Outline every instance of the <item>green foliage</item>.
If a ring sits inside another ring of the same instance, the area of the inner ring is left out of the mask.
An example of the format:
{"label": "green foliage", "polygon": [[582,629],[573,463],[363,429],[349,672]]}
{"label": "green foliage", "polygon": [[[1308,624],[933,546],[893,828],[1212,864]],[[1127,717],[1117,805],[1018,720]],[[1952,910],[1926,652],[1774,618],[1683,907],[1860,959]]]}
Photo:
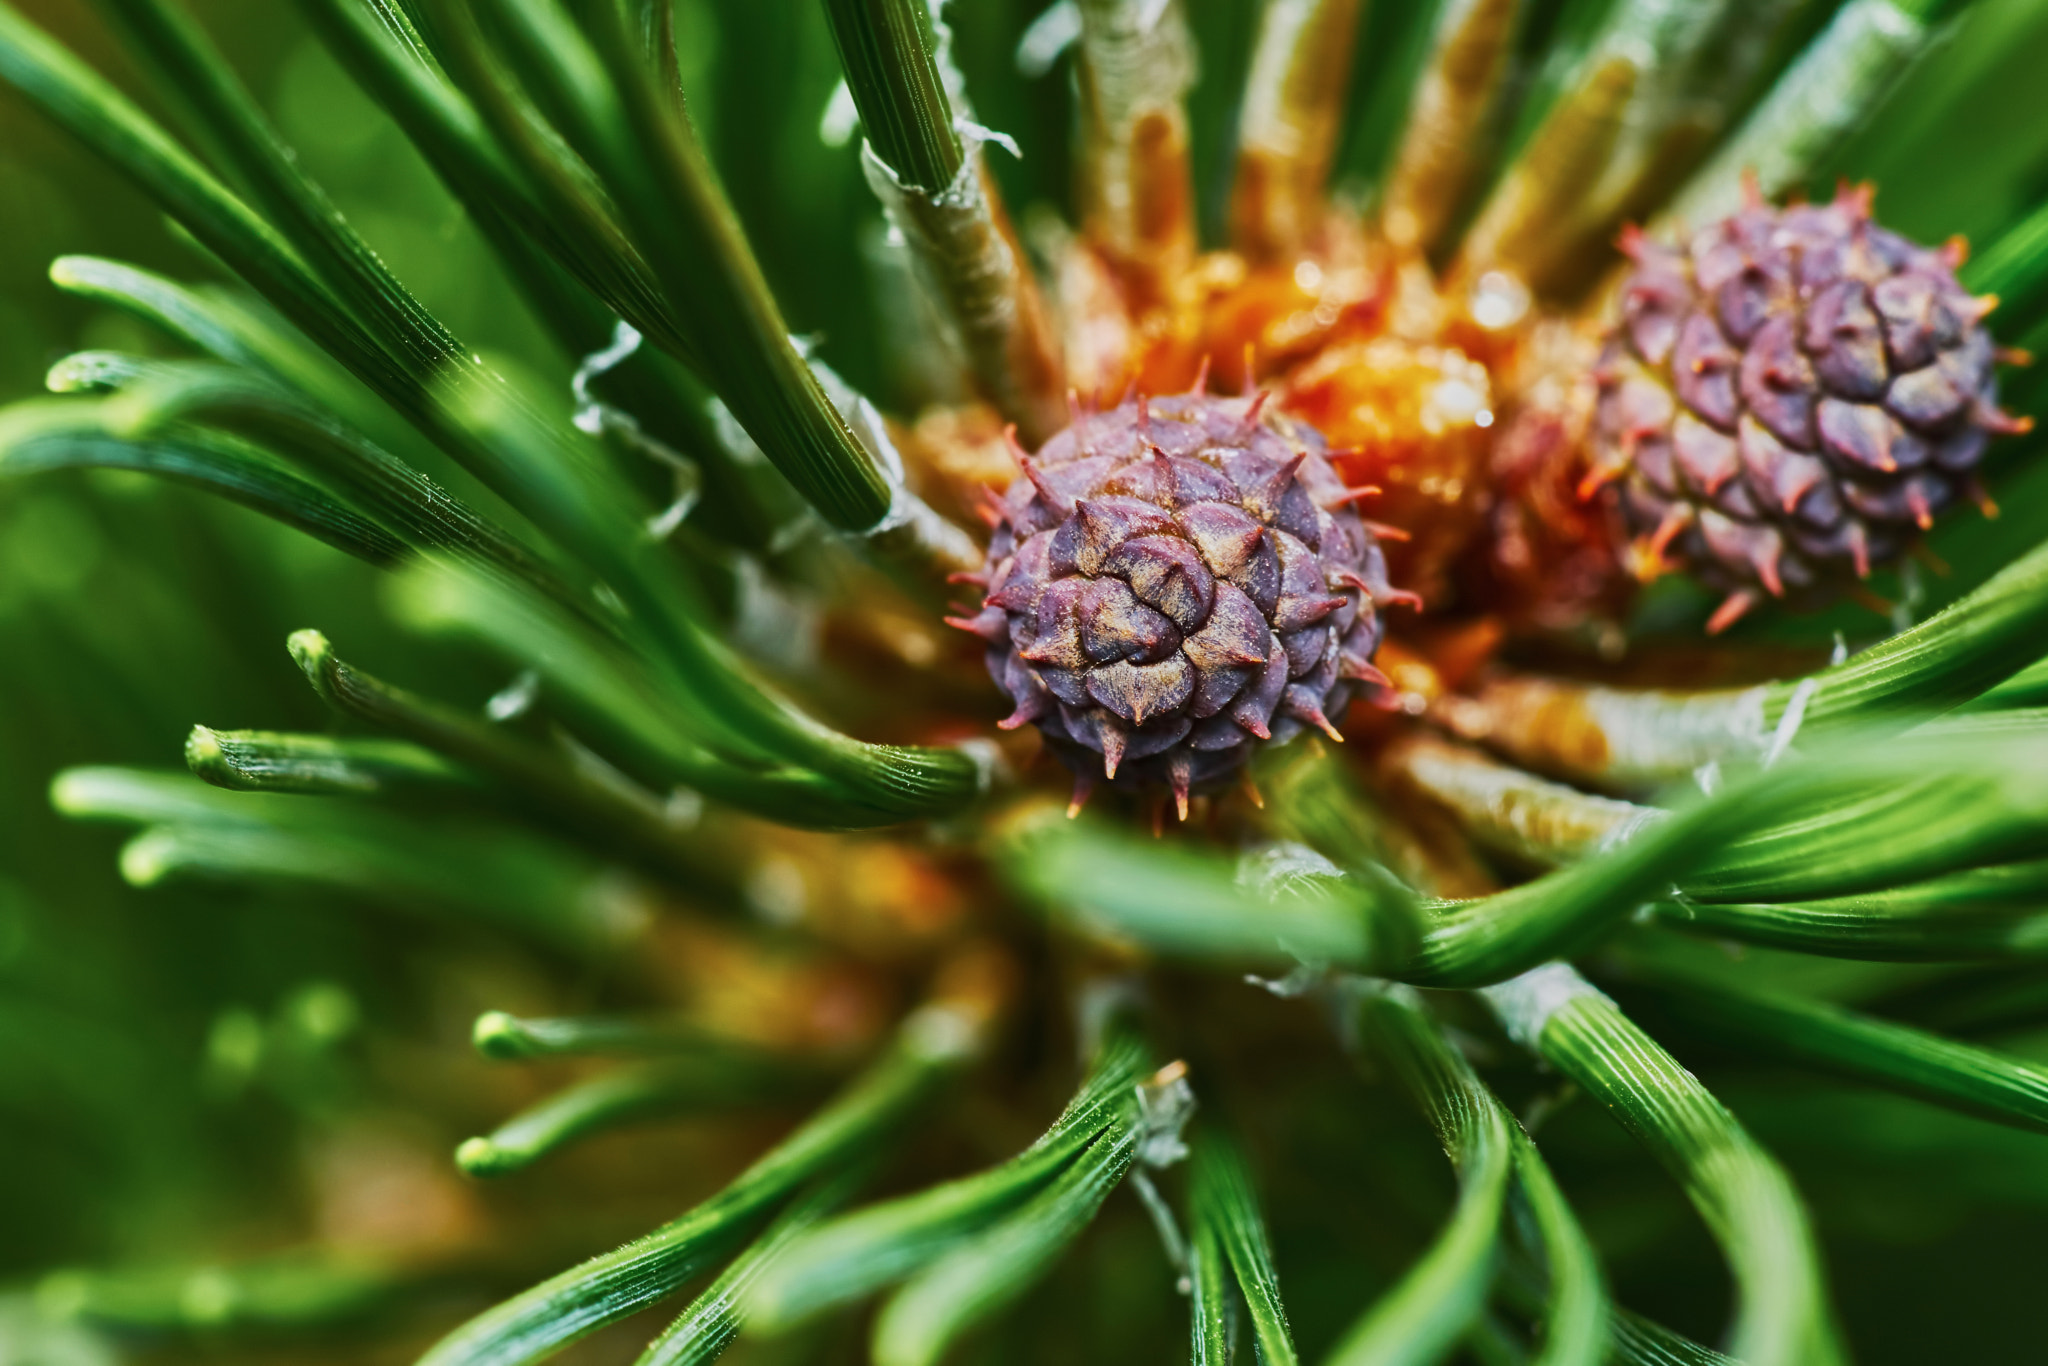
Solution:
{"label": "green foliage", "polygon": [[1979,1048],[1819,1002],[1763,995],[1724,983],[1667,975],[1655,979],[1674,1013],[1717,1038],[1807,1066],[1871,1082],[1978,1115],[2038,1131],[2048,1130],[2048,1075],[2035,1066]]}
{"label": "green foliage", "polygon": [[1407,1001],[1383,995],[1370,996],[1358,1006],[1364,1034],[1427,1118],[1459,1176],[1459,1196],[1451,1217],[1419,1262],[1352,1327],[1331,1356],[1343,1366],[1392,1366],[1440,1360],[1483,1311],[1499,1250],[1500,1226],[1514,1163],[1513,1121],[1463,1060],[1447,1047],[1425,1016]]}
{"label": "green foliage", "polygon": [[[1277,1365],[1299,1361],[1281,1299],[1269,1239],[1243,1158],[1227,1139],[1211,1132],[1198,1144],[1190,1178],[1191,1240],[1197,1249],[1201,1283],[1222,1290],[1223,1257],[1247,1308],[1260,1361]],[[1227,1333],[1218,1331],[1217,1316],[1204,1311],[1198,1314],[1198,1332],[1207,1342],[1197,1346],[1196,1358],[1227,1357]]]}
{"label": "green foliage", "polygon": [[1518,1004],[1508,1022],[1530,1045],[1589,1092],[1652,1151],[1685,1189],[1728,1259],[1739,1299],[1729,1341],[1738,1360],[1760,1363],[1814,1363],[1844,1359],[1810,1225],[1786,1175],[1699,1082],[1598,993],[1567,981],[1530,989],[1533,995],[1550,989],[1556,996]]}
{"label": "green foliage", "polygon": [[[841,1217],[801,1236],[747,1297],[750,1317],[769,1330],[791,1324],[827,1307],[864,1296],[978,1245],[1020,1208],[1042,1196],[1089,1152],[1121,1147],[1128,1162],[1128,1134],[1113,1141],[1112,1131],[1128,1131],[1131,1093],[1143,1070],[1146,1055],[1136,1038],[1117,1031],[1108,1036],[1086,1080],[1051,1128],[1029,1149],[996,1168]],[[919,1312],[913,1299],[903,1331],[927,1342],[957,1326],[951,1321],[934,1322],[931,1311]],[[1082,1178],[1079,1189],[1047,1203],[1034,1229],[1091,1194],[1093,1178]],[[948,1274],[970,1286],[988,1285],[972,1272],[983,1263],[973,1256]]]}
{"label": "green foliage", "polygon": [[947,1072],[967,1059],[975,1042],[968,1024],[939,1006],[910,1018],[896,1047],[835,1100],[711,1199],[646,1236],[551,1279],[487,1311],[442,1339],[421,1360],[434,1366],[532,1361],[668,1295],[705,1267],[737,1251],[810,1183],[839,1176],[852,1164],[869,1159],[930,1095]]}
{"label": "green foliage", "polygon": [[497,1177],[517,1172],[582,1138],[640,1120],[718,1109],[773,1096],[778,1089],[788,1090],[788,1077],[779,1078],[772,1072],[694,1060],[684,1062],[652,1063],[612,1070],[570,1087],[513,1117],[488,1134],[467,1139],[456,1149],[455,1161],[465,1174],[475,1177]]}
{"label": "green foliage", "polygon": [[635,1366],[691,1366],[717,1358],[742,1329],[749,1290],[797,1237],[847,1198],[851,1181],[821,1182],[814,1190],[796,1199],[759,1237],[729,1263],[723,1272],[640,1356]]}
{"label": "green foliage", "polygon": [[934,42],[930,11],[913,0],[829,0],[825,7],[853,97],[865,125],[867,138],[882,161],[896,172],[905,185],[935,192],[950,186],[965,161],[950,102],[931,50]]}

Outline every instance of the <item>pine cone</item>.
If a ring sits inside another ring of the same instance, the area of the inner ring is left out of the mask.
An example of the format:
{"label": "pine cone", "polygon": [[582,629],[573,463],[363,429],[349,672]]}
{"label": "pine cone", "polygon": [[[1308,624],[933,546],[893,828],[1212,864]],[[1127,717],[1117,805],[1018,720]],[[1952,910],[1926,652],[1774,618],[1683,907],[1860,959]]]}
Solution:
{"label": "pine cone", "polygon": [[1016,704],[1004,728],[1036,723],[1051,750],[1076,772],[1078,802],[1099,773],[1121,786],[1171,785],[1184,817],[1189,789],[1230,775],[1258,744],[1285,740],[1309,724],[1332,734],[1357,679],[1385,682],[1370,662],[1382,632],[1375,605],[1410,597],[1388,588],[1381,548],[1355,512],[1315,430],[1264,410],[1263,399],[1218,399],[1195,394],[1125,403],[1108,412],[1084,414],[1031,457],[1017,452],[1023,473],[989,508],[994,530],[986,561],[986,596],[978,616],[953,622],[988,641],[988,670]]}
{"label": "pine cone", "polygon": [[1759,202],[1697,233],[1683,252],[1630,232],[1623,245],[1636,264],[1623,292],[1622,323],[1601,356],[1595,433],[1596,481],[1616,481],[1615,502],[1628,529],[1644,540],[1651,572],[1670,562],[1728,595],[1709,627],[1720,630],[1768,595],[1810,607],[1877,567],[1897,561],[1948,504],[1978,493],[1974,476],[1990,434],[2024,429],[1995,406],[1994,343],[1980,324],[1988,306],[1965,291],[1954,276],[1961,248],[1924,249],[1871,222],[1868,192],[1844,189],[1831,204],[1775,210]]}

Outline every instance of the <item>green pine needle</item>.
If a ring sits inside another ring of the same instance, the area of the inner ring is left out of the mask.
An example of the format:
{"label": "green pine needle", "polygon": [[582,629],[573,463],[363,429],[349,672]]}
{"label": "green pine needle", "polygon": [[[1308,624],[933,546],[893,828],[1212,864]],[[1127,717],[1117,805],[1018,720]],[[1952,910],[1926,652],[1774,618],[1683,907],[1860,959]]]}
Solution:
{"label": "green pine needle", "polygon": [[1768,1057],[1864,1081],[1976,1115],[2039,1132],[2048,1132],[2048,1072],[2028,1063],[1910,1027],[1819,1002],[1765,994],[1736,983],[1712,980],[1697,974],[1662,971],[1650,977],[1662,1004],[1682,1021],[1719,1040]]}
{"label": "green pine needle", "polygon": [[789,1089],[789,1077],[716,1059],[646,1063],[613,1070],[566,1088],[511,1118],[486,1135],[468,1138],[457,1147],[454,1160],[465,1174],[475,1177],[499,1177],[517,1172],[583,1139],[651,1119],[718,1111],[770,1098]]}
{"label": "green pine needle", "polygon": [[1227,1138],[1209,1131],[1194,1146],[1190,1178],[1191,1238],[1198,1247],[1206,1241],[1220,1247],[1247,1306],[1260,1361],[1271,1366],[1293,1366],[1299,1359],[1280,1293],[1268,1236],[1243,1158]]}
{"label": "green pine needle", "polygon": [[1737,1308],[1730,1339],[1732,1354],[1753,1366],[1816,1366],[1846,1359],[1833,1321],[1813,1235],[1804,1210],[1783,1171],[1698,1082],[1603,996],[1561,969],[1547,969],[1505,1013],[1510,1029],[1595,1098],[1650,1150],[1683,1187],[1725,1254],[1736,1282]]}
{"label": "green pine needle", "polygon": [[375,796],[398,800],[435,801],[474,799],[478,791],[474,778],[427,750],[407,742],[256,731],[225,731],[196,725],[186,741],[185,762],[195,775],[216,786],[241,791],[321,795]]}
{"label": "green pine needle", "polygon": [[1360,1021],[1376,1056],[1384,1057],[1406,1091],[1430,1121],[1459,1175],[1459,1195],[1451,1217],[1421,1259],[1347,1331],[1328,1359],[1330,1366],[1420,1366],[1437,1361],[1471,1328],[1484,1306],[1499,1250],[1505,1200],[1515,1163],[1514,1122],[1463,1060],[1443,1042],[1434,1025],[1405,996],[1373,992],[1358,1005]]}
{"label": "green pine needle", "polygon": [[824,8],[869,144],[903,184],[933,194],[952,185],[965,161],[946,90],[932,53],[931,16],[923,0],[826,0]]}
{"label": "green pine needle", "polygon": [[988,1227],[955,1246],[896,1292],[877,1316],[872,1345],[875,1366],[935,1366],[959,1336],[1009,1304],[1031,1286],[1090,1221],[1126,1172],[1137,1148],[1138,1129],[1129,1116],[1116,1116],[1048,1185]]}
{"label": "green pine needle", "polygon": [[1043,1191],[1086,1152],[1106,1138],[1146,1067],[1146,1053],[1136,1038],[1120,1030],[1111,1031],[1081,1087],[1052,1127],[1031,1147],[1000,1166],[841,1217],[799,1238],[749,1294],[748,1316],[764,1330],[776,1331],[909,1276],[966,1244]]}
{"label": "green pine needle", "polygon": [[421,1358],[421,1366],[506,1366],[539,1360],[573,1341],[668,1296],[695,1274],[740,1249],[808,1184],[831,1177],[872,1156],[967,1057],[975,1042],[965,1023],[939,1006],[912,1016],[889,1053],[795,1133],[708,1200],[649,1235],[580,1265],[492,1308],[446,1336]]}

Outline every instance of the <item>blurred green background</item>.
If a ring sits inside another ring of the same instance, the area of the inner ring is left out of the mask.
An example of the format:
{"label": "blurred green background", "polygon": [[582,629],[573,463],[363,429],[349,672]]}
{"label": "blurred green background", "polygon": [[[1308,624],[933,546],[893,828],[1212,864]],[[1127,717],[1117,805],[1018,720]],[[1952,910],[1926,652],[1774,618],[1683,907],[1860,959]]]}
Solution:
{"label": "blurred green background", "polygon": [[[191,724],[317,730],[329,723],[282,648],[289,630],[316,624],[370,671],[478,703],[509,681],[475,659],[400,635],[380,611],[373,571],[239,509],[137,476],[91,472],[0,484],[0,1231],[0,1366],[98,1361],[137,1344],[218,1358],[226,1341],[48,1336],[27,1326],[26,1297],[53,1266],[197,1265],[306,1243],[404,1251],[486,1216],[545,1233],[529,1262],[508,1253],[509,1276],[553,1269],[559,1252],[638,1231],[706,1184],[655,1137],[543,1175],[529,1213],[452,1184],[446,1152],[522,1094],[470,1060],[465,1034],[478,1008],[565,1010],[632,990],[599,976],[567,981],[530,950],[378,908],[242,890],[128,889],[116,871],[117,834],[55,818],[45,792],[58,768],[94,762],[174,767]],[[1871,1362],[2016,1361],[2048,1203],[2048,1142],[1867,1095],[1837,1095],[1743,1073],[1724,1090],[1815,1199],[1859,1357]],[[679,0],[679,44],[691,107],[794,329],[820,338],[825,359],[868,393],[897,399],[861,252],[880,220],[850,146],[825,146],[818,128],[838,71],[818,7],[807,0]],[[460,214],[407,144],[276,0],[190,1],[341,208],[434,310],[534,382],[566,389],[569,358],[553,354]],[[1931,241],[1958,231],[1986,239],[2048,192],[2048,4],[1986,0],[1828,170],[1877,180],[1886,223]],[[141,325],[58,293],[44,275],[60,253],[111,255],[189,279],[216,273],[148,204],[5,91],[0,91],[0,401],[38,392],[48,364],[78,348],[164,349]],[[1426,1134],[1329,1067],[1263,1117],[1275,1209],[1316,1209],[1303,1184],[1348,1172],[1347,1217],[1379,1222],[1377,1233],[1335,1223],[1275,1229],[1307,1347],[1324,1343],[1430,1229],[1449,1185]],[[1676,1195],[1603,1118],[1577,1106],[1558,1118],[1559,1168],[1609,1252],[1623,1300],[1711,1339],[1726,1283]],[[1026,158],[996,162],[1014,207],[1065,206],[1069,94],[1065,68],[1026,82],[1012,56],[1039,0],[954,0],[957,52],[982,122],[1016,136]],[[1105,1306],[1077,1319],[1102,1360],[1135,1360],[1178,1313],[1143,1227],[1123,1208],[1041,1297]],[[1196,164],[1206,228],[1220,222],[1235,96],[1258,11],[1256,0],[1189,0],[1205,55],[1196,108]],[[1373,77],[1427,24],[1429,5],[1379,3],[1365,29],[1343,175],[1366,187],[1406,95]],[[2000,491],[2009,516],[1941,542],[1958,573],[1931,592],[1946,598],[2048,531],[2048,500]],[[82,0],[28,0],[23,10],[154,108],[110,36]],[[348,1192],[376,1179],[414,1206],[414,1227],[384,1228]],[[1872,1141],[1854,1162],[1812,1137],[1846,1120]],[[581,1183],[599,1190],[572,1218],[546,1202]],[[373,1359],[366,1343],[339,1339],[319,1359]],[[1537,32],[1588,5],[1538,5]],[[261,1360],[299,1360],[301,1348],[256,1344]]]}

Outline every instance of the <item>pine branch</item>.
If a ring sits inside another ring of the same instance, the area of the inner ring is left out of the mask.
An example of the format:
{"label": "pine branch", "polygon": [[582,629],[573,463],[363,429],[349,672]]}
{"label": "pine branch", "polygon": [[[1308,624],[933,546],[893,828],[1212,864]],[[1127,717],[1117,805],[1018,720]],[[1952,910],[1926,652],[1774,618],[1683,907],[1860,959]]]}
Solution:
{"label": "pine branch", "polygon": [[1058,348],[1045,305],[983,159],[983,134],[962,138],[962,121],[935,61],[933,25],[925,0],[826,0],[825,8],[854,100],[868,133],[863,156],[866,179],[914,255],[921,281],[934,288],[941,309],[959,333],[977,388],[1019,430],[1024,444],[1034,449],[1067,423]]}

